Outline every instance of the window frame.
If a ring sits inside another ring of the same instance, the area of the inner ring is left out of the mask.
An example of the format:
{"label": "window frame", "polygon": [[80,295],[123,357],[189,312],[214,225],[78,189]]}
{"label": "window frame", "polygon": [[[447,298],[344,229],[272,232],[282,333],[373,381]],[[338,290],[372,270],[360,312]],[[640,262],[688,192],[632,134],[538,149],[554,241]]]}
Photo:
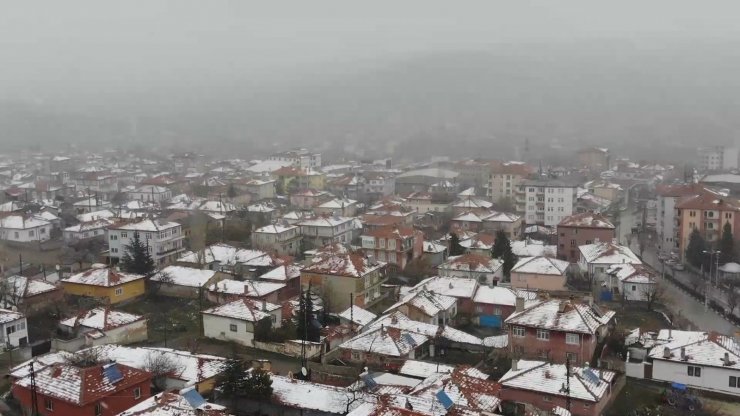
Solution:
{"label": "window frame", "polygon": [[[580,334],[574,333],[566,333],[565,338],[565,343],[569,345],[580,345],[580,344],[581,339]],[[572,337],[575,337],[576,341],[576,342],[569,342],[569,337],[572,341]]]}
{"label": "window frame", "polygon": [[236,324],[229,324],[229,328],[230,332],[238,332],[238,325]]}
{"label": "window frame", "polygon": [[137,399],[141,398],[141,387],[137,387],[133,389],[134,398]]}
{"label": "window frame", "polygon": [[526,331],[525,327],[521,326],[512,326],[512,336],[520,338],[522,338],[526,336]]}
{"label": "window frame", "polygon": [[688,365],[687,368],[687,372],[688,376],[692,377],[701,378],[701,367],[699,366]]}
{"label": "window frame", "polygon": [[541,341],[549,341],[550,339],[550,332],[549,330],[541,329],[537,329],[536,338]]}
{"label": "window frame", "polygon": [[48,397],[44,399],[44,406],[45,410],[52,411],[54,411],[54,402]]}

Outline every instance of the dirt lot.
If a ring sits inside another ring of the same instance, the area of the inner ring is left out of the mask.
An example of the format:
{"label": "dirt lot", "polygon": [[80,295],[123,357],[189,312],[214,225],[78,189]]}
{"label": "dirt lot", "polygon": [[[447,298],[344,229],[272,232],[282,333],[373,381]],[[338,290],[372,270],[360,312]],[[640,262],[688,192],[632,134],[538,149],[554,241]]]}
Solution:
{"label": "dirt lot", "polygon": [[[681,416],[691,414],[686,410],[674,408],[664,404],[661,398],[661,394],[665,387],[663,384],[632,379],[628,379],[627,383],[606,413],[607,416],[621,416],[630,415],[637,411],[636,415],[647,415],[646,409],[649,409],[651,415],[672,416]],[[694,416],[732,416],[740,414],[740,402],[728,397],[714,395],[708,397],[700,392],[692,392],[701,399],[703,406],[702,410],[690,413]]]}

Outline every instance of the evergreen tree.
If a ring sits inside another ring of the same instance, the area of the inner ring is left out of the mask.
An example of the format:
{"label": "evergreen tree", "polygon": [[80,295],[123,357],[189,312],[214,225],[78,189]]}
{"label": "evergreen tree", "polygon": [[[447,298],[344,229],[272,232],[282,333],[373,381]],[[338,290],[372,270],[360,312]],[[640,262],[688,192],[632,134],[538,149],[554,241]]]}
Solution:
{"label": "evergreen tree", "polygon": [[495,241],[491,252],[492,258],[503,260],[503,273],[505,278],[509,279],[511,270],[516,263],[516,257],[513,253],[509,239],[503,230],[499,230],[496,235]]}
{"label": "evergreen tree", "polygon": [[149,249],[148,244],[144,244],[141,240],[138,232],[134,232],[133,238],[129,244],[124,247],[124,254],[121,260],[121,269],[125,272],[138,274],[146,276],[150,276],[155,271],[155,264],[148,249]]}
{"label": "evergreen tree", "polygon": [[316,342],[320,341],[320,329],[315,326],[314,323],[315,319],[313,313],[313,302],[309,285],[307,290],[301,294],[299,301],[299,309],[296,315],[296,331],[298,339]]}
{"label": "evergreen tree", "polygon": [[697,268],[701,267],[704,262],[705,257],[704,252],[706,249],[706,243],[697,229],[694,229],[691,233],[689,237],[689,241],[686,250],[686,258],[689,263],[693,266]]}
{"label": "evergreen tree", "polygon": [[271,397],[273,391],[271,378],[269,373],[260,369],[254,369],[247,373],[243,381],[244,393],[245,397],[246,397],[259,402],[267,400]]}
{"label": "evergreen tree", "polygon": [[235,187],[233,183],[231,183],[228,188],[227,191],[227,196],[232,199],[236,197],[237,196],[237,192]]}
{"label": "evergreen tree", "polygon": [[729,222],[726,222],[723,228],[721,239],[719,243],[719,264],[725,264],[734,260],[734,239],[731,226]]}
{"label": "evergreen tree", "polygon": [[464,248],[461,246],[459,236],[455,233],[451,231],[450,235],[449,256],[456,256],[464,254]]}
{"label": "evergreen tree", "polygon": [[246,369],[243,362],[237,359],[231,359],[226,361],[226,368],[216,379],[216,386],[220,389],[221,393],[224,397],[232,400],[232,408],[234,408],[237,398],[244,393],[245,389]]}

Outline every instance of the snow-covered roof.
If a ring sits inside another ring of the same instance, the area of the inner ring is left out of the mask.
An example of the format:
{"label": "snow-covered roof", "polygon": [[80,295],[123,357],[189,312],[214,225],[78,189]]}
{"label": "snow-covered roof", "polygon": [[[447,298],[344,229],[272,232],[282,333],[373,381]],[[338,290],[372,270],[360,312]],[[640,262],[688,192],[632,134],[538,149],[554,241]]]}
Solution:
{"label": "snow-covered roof", "polygon": [[494,259],[490,257],[472,253],[468,253],[458,256],[450,256],[446,262],[438,266],[439,269],[462,271],[470,271],[482,273],[496,273],[503,265],[503,260],[499,259]]}
{"label": "snow-covered roof", "polygon": [[686,364],[698,364],[698,365],[719,367],[736,370],[740,370],[740,343],[731,337],[713,332],[709,333],[698,331],[670,331],[665,329],[660,331],[657,337],[659,341],[650,349],[649,356],[654,359],[670,361]]}
{"label": "snow-covered roof", "polygon": [[180,223],[172,222],[162,219],[154,220],[150,219],[146,219],[139,222],[133,223],[125,223],[114,228],[121,230],[133,231],[148,232],[157,232],[168,229],[172,228],[181,227]]}
{"label": "snow-covered roof", "polygon": [[576,214],[563,218],[558,226],[568,227],[591,228],[615,229],[615,227],[604,215],[591,212],[586,212],[582,213]]}
{"label": "snow-covered roof", "polygon": [[88,270],[71,276],[61,281],[64,283],[70,283],[109,287],[116,286],[140,279],[144,279],[145,276],[141,275],[117,271],[111,268],[102,267],[100,268],[93,268]]}
{"label": "snow-covered roof", "polygon": [[719,267],[719,270],[725,273],[740,273],[740,264],[733,262],[729,262]]}
{"label": "snow-covered roof", "polygon": [[275,234],[280,234],[298,228],[297,226],[293,225],[274,224],[270,224],[256,229],[252,233]]}
{"label": "snow-covered roof", "polygon": [[277,310],[282,307],[268,302],[243,298],[228,303],[204,310],[202,313],[212,315],[231,318],[251,322],[257,322],[265,318],[270,318],[269,312]]}
{"label": "snow-covered roof", "polygon": [[0,308],[0,324],[3,324],[17,320],[26,317],[22,313],[15,311]]}
{"label": "snow-covered roof", "polygon": [[487,337],[483,339],[483,345],[490,348],[500,349],[508,347],[508,334],[503,334],[501,335],[496,335]]}
{"label": "snow-covered roof", "polygon": [[351,277],[362,277],[372,272],[385,267],[386,263],[377,261],[372,262],[360,252],[354,252],[340,244],[334,244],[323,248],[316,253],[311,260],[310,264],[304,267],[303,271],[311,273],[337,275]]}
{"label": "snow-covered roof", "polygon": [[482,219],[476,214],[471,212],[467,212],[462,214],[461,214],[453,218],[452,221],[473,222],[482,222]]}
{"label": "snow-covered roof", "polygon": [[286,281],[296,278],[300,277],[300,273],[301,269],[299,266],[291,264],[279,266],[259,276],[259,279],[263,280]]}
{"label": "snow-covered roof", "polygon": [[171,265],[166,267],[159,272],[152,276],[151,280],[166,282],[175,285],[191,287],[203,287],[216,275],[217,271],[205,269],[198,269],[187,267]]}
{"label": "snow-covered roof", "polygon": [[457,298],[437,293],[422,289],[418,291],[410,292],[405,295],[396,303],[385,310],[385,314],[398,309],[401,305],[407,305],[412,306],[430,317],[434,317],[441,312],[447,311],[457,303]]}
{"label": "snow-covered roof", "polygon": [[333,227],[354,221],[354,217],[330,216],[319,216],[317,217],[304,219],[297,224],[301,226],[324,227]]}
{"label": "snow-covered roof", "polygon": [[616,375],[613,371],[595,369],[588,367],[581,367],[571,366],[569,378],[565,364],[553,364],[542,361],[518,360],[516,370],[510,370],[498,381],[503,387],[530,391],[540,394],[566,397],[562,387],[569,381],[570,385],[570,390],[568,394],[571,398],[591,402],[599,402],[610,392],[611,382]]}
{"label": "snow-covered roof", "polygon": [[199,253],[192,251],[186,252],[176,261],[186,263],[199,263],[208,264],[216,262],[223,266],[233,266],[239,264],[254,266],[269,266],[275,263],[268,253],[258,250],[243,249],[225,244],[214,244],[207,247],[203,250],[203,258],[199,259]]}
{"label": "snow-covered roof", "polygon": [[439,253],[443,252],[447,250],[447,246],[433,241],[424,241],[423,246],[423,251],[426,253]]}
{"label": "snow-covered roof", "polygon": [[473,298],[479,286],[477,279],[466,278],[450,277],[435,276],[423,280],[408,291],[416,291],[425,289],[435,293],[439,293],[458,298],[469,299]]}
{"label": "snow-covered roof", "polygon": [[570,264],[569,262],[549,257],[525,257],[520,259],[512,269],[512,272],[529,274],[552,275],[560,276],[564,275]]}
{"label": "snow-covered roof", "polygon": [[288,407],[342,415],[355,408],[365,401],[363,397],[365,393],[360,392],[352,393],[346,388],[338,387],[310,382],[273,374],[271,376],[273,393],[272,401]]}
{"label": "snow-covered roof", "polygon": [[144,316],[109,309],[109,308],[99,307],[62,321],[61,320],[60,325],[74,328],[78,325],[103,331],[112,329],[127,325],[144,319]]}
{"label": "snow-covered roof", "polygon": [[77,220],[81,222],[87,222],[99,219],[106,218],[112,218],[116,216],[113,211],[105,209],[106,210],[100,210],[87,213],[80,214],[76,216]]}
{"label": "snow-covered roof", "polygon": [[424,335],[431,338],[438,337],[446,339],[452,342],[474,345],[482,345],[482,340],[477,337],[456,329],[449,326],[440,326],[412,320],[400,312],[395,311],[376,320],[367,326],[366,329],[370,329],[377,328],[382,326],[392,328],[396,328]]}
{"label": "snow-covered roof", "polygon": [[85,222],[80,222],[79,224],[68,227],[63,230],[67,232],[83,233],[88,231],[95,230],[105,229],[111,225],[115,223],[113,220],[102,218],[98,219]]}
{"label": "snow-covered roof", "polygon": [[493,205],[491,202],[484,200],[476,198],[465,198],[453,204],[453,207],[457,208],[476,209],[490,209]]}
{"label": "snow-covered roof", "polygon": [[563,300],[551,300],[539,303],[522,311],[511,314],[505,321],[507,325],[512,325],[530,327],[550,330],[591,334],[595,334],[599,327],[607,324],[615,315],[615,311],[603,311],[597,306]]}
{"label": "snow-covered roof", "polygon": [[541,241],[526,239],[528,240],[514,241],[510,242],[512,253],[518,257],[533,257],[542,256],[555,257],[557,249],[555,245],[546,245]]}
{"label": "snow-covered roof", "polygon": [[507,306],[515,306],[517,297],[525,298],[525,306],[534,306],[532,302],[536,302],[538,298],[537,292],[500,286],[479,286],[473,299],[474,303],[489,304]]}
{"label": "snow-covered roof", "polygon": [[18,275],[13,275],[1,280],[2,284],[6,286],[6,293],[15,296],[29,297],[57,290],[57,287],[47,282],[36,279],[30,279],[26,277]]}
{"label": "snow-covered roof", "polygon": [[118,415],[119,416],[223,416],[227,416],[228,412],[224,406],[206,402],[204,398],[195,390],[195,385],[179,391],[179,393],[167,391],[157,394],[139,403]]}
{"label": "snow-covered roof", "polygon": [[522,218],[518,215],[512,213],[502,212],[492,212],[492,213],[482,216],[483,222],[495,222],[512,223],[517,221]]}
{"label": "snow-covered roof", "polygon": [[405,330],[398,328],[390,328],[382,326],[372,328],[341,344],[339,348],[350,350],[376,354],[394,357],[405,357],[416,348],[429,341],[429,337],[422,334]]}
{"label": "snow-covered roof", "polygon": [[36,215],[12,215],[0,218],[0,228],[15,229],[21,229],[19,230],[30,229],[50,225],[50,222]]}
{"label": "snow-covered roof", "polygon": [[377,315],[363,308],[356,305],[354,305],[337,314],[337,316],[360,326],[364,326],[370,323],[377,318]]}
{"label": "snow-covered roof", "polygon": [[611,274],[624,283],[636,283],[647,284],[656,283],[657,274],[653,269],[642,264],[613,264],[607,270],[607,274]]}
{"label": "snow-covered roof", "polygon": [[[429,376],[408,393],[412,395],[438,401],[438,392],[443,391],[456,407],[469,408],[476,410],[495,411],[499,408],[501,401],[498,397],[500,387],[497,383],[467,374],[465,366],[460,366],[451,373],[437,373]],[[439,401],[437,405],[445,407]]]}
{"label": "snow-covered roof", "polygon": [[337,198],[330,200],[319,205],[318,208],[329,209],[342,209],[348,206],[357,204],[356,200],[345,198],[344,199],[340,198]]}
{"label": "snow-covered roof", "polygon": [[580,252],[587,263],[608,264],[620,264],[624,263],[637,264],[643,263],[629,247],[609,242],[599,242],[580,246],[579,247]]}
{"label": "snow-covered roof", "polygon": [[255,280],[239,281],[240,280],[225,279],[213,284],[208,287],[209,291],[226,294],[258,298],[282,289],[286,287],[284,283],[267,282]]}

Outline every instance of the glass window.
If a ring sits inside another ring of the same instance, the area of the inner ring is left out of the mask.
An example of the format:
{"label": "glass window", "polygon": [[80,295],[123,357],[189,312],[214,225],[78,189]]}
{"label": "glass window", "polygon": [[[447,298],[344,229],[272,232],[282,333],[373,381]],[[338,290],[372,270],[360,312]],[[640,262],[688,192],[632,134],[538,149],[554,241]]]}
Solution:
{"label": "glass window", "polygon": [[51,411],[55,410],[54,409],[54,406],[52,400],[47,398],[46,398],[44,402],[45,409]]}
{"label": "glass window", "polygon": [[580,342],[580,338],[579,334],[567,333],[566,336],[566,343],[569,344],[574,345],[578,345]]}
{"label": "glass window", "polygon": [[542,340],[549,340],[550,336],[550,334],[548,330],[538,329],[537,332],[537,339]]}
{"label": "glass window", "polygon": [[514,326],[512,329],[513,336],[518,337],[524,337],[525,335],[525,329],[524,327]]}
{"label": "glass window", "polygon": [[237,332],[237,325],[235,324],[230,324],[230,331],[233,332]]}
{"label": "glass window", "polygon": [[141,389],[140,387],[136,387],[134,390],[134,397],[135,399],[139,399],[141,396]]}
{"label": "glass window", "polygon": [[701,367],[695,366],[688,366],[687,369],[688,375],[694,377],[701,377]]}
{"label": "glass window", "polygon": [[101,416],[102,414],[102,407],[101,403],[96,403],[94,410],[94,412],[95,416]]}
{"label": "glass window", "polygon": [[118,296],[122,295],[123,293],[123,288],[116,288],[115,291],[115,295]]}
{"label": "glass window", "polygon": [[729,376],[729,387],[737,388],[740,387],[740,383],[738,383],[738,377],[734,376]]}

